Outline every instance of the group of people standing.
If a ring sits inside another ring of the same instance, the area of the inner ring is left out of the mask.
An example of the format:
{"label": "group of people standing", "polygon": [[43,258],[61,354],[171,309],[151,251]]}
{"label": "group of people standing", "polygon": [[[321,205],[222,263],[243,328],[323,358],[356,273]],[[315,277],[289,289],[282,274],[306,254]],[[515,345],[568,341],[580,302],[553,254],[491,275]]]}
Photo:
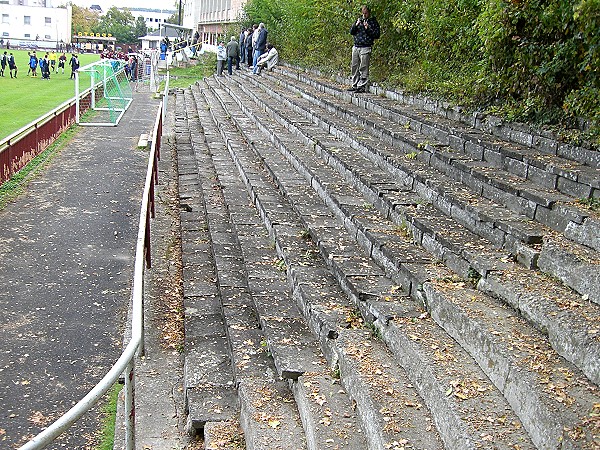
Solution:
{"label": "group of people standing", "polygon": [[226,60],[227,62],[228,75],[232,75],[233,69],[233,64],[239,71],[241,63],[246,63],[248,67],[252,69],[254,74],[259,74],[262,69],[266,67],[270,70],[278,63],[278,53],[274,46],[267,41],[268,32],[263,22],[250,28],[241,31],[239,38],[239,43],[235,36],[231,37],[229,42],[226,46],[222,40],[217,47],[217,75],[222,76]]}
{"label": "group of people standing", "polygon": [[[28,53],[28,72],[26,76],[37,77],[37,69],[40,68],[41,79],[49,80],[52,72],[57,73],[61,70],[64,75],[64,71],[67,58],[65,52],[59,56],[54,52],[45,53],[44,57],[39,58],[34,50]],[[4,52],[0,57],[0,76],[4,78],[7,65],[11,78],[17,78],[18,68],[13,53]],[[71,66],[71,78],[74,78],[75,72],[79,67],[79,61],[77,55],[73,54],[69,62]]]}
{"label": "group of people standing", "polygon": [[[238,70],[241,63],[246,63],[248,67],[252,69],[254,74],[260,74],[261,69],[266,67],[270,71],[278,62],[278,51],[267,41],[268,33],[263,22],[240,32],[239,43],[235,36],[231,37],[227,45],[221,40],[217,47],[217,75],[222,77],[226,61],[228,74],[232,75],[233,64]],[[372,48],[374,41],[380,38],[380,26],[376,18],[372,15],[369,7],[364,4],[361,8],[361,16],[350,26],[350,33],[353,37],[353,42],[351,64],[351,85],[347,91],[362,93],[367,92],[369,80],[369,71]]]}

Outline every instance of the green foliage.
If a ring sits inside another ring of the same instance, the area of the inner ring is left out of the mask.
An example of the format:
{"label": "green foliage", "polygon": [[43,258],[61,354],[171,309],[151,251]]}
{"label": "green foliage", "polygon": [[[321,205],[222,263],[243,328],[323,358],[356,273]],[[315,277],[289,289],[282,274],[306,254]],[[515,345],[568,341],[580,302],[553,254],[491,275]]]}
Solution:
{"label": "green foliage", "polygon": [[135,36],[140,37],[146,36],[148,31],[144,17],[140,16],[137,17],[135,24],[135,28],[134,32]]}
{"label": "green foliage", "polygon": [[102,33],[111,34],[116,38],[118,43],[132,43],[137,42],[137,36],[135,35],[136,25],[134,17],[128,9],[119,9],[116,7],[111,7],[101,19],[95,30],[92,30],[96,33]]}
{"label": "green foliage", "polygon": [[[402,0],[374,0],[369,6],[381,25],[382,33],[372,51],[371,80],[390,86],[441,97],[469,106],[487,108],[512,120],[546,123],[575,124],[578,118],[588,119],[592,134],[600,135],[600,11],[600,0]],[[245,24],[264,22],[269,32],[269,40],[277,46],[282,58],[294,64],[339,73],[348,73],[352,38],[349,34],[349,28],[360,12],[361,1],[349,0],[249,0],[245,8]]]}

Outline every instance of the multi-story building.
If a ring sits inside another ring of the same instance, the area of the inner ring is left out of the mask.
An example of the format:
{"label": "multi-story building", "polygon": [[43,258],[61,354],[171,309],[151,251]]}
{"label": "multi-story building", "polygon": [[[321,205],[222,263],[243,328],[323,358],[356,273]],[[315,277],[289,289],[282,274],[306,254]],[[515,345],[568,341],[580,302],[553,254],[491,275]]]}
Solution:
{"label": "multi-story building", "polygon": [[127,8],[136,19],[140,16],[144,18],[147,27],[149,32],[159,29],[160,24],[164,23],[172,16],[177,12],[172,9],[160,9],[138,8]]}
{"label": "multi-story building", "polygon": [[51,0],[0,0],[0,38],[4,44],[10,43],[11,47],[22,47],[57,48],[71,42],[72,10],[70,3],[63,7],[52,7]]}
{"label": "multi-story building", "polygon": [[241,18],[246,0],[187,0],[184,5],[183,22],[183,26],[187,27],[199,32],[201,41],[211,45],[215,45],[218,38],[223,32],[225,25],[232,23],[239,22]]}

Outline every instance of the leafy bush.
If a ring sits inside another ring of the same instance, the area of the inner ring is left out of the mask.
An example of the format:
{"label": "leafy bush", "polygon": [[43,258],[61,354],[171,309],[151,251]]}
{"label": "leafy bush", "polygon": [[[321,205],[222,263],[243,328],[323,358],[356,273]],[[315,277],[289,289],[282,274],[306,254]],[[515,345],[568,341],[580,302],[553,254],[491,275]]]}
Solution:
{"label": "leafy bush", "polygon": [[[592,134],[600,135],[600,32],[600,0],[402,0],[374,0],[370,6],[382,29],[381,37],[373,49],[371,71],[373,80],[415,92],[425,92],[478,108],[490,108],[510,119],[532,121],[542,124],[549,123],[576,124],[581,117],[587,120]],[[360,13],[361,3],[354,0],[249,0],[245,8],[248,23],[264,22],[269,30],[269,38],[278,47],[283,58],[298,65],[348,73],[352,38],[349,34],[349,27]]]}

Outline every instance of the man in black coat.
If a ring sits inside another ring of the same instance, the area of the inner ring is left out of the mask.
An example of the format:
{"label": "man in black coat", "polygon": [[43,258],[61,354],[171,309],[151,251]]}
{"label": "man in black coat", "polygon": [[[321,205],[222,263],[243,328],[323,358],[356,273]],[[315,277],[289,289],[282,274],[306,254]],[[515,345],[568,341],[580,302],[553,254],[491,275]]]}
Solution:
{"label": "man in black coat", "polygon": [[362,16],[351,26],[350,33],[354,38],[354,45],[352,49],[351,75],[352,79],[352,85],[348,90],[360,93],[365,92],[368,86],[369,69],[372,46],[375,40],[380,37],[380,27],[375,17],[371,16],[370,10],[365,4],[361,8]]}

